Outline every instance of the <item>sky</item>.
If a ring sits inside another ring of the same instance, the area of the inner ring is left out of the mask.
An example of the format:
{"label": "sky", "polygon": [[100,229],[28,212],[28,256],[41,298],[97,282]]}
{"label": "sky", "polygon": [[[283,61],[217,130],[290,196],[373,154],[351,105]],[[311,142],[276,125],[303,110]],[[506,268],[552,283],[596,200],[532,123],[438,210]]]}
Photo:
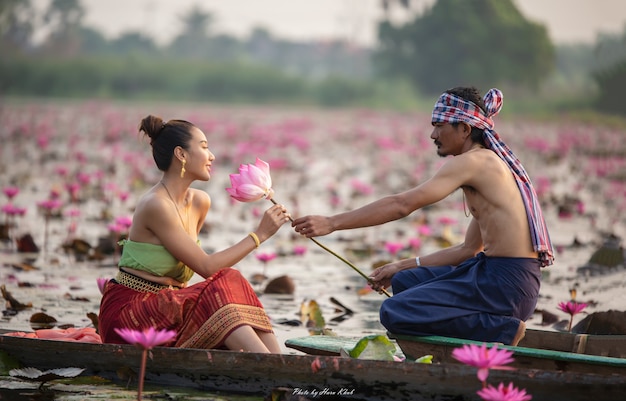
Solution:
{"label": "sky", "polygon": [[[259,26],[265,27],[276,37],[297,40],[325,40],[339,38],[363,45],[373,45],[376,39],[376,24],[383,15],[380,0],[80,0],[86,10],[85,24],[99,30],[108,38],[114,38],[124,31],[143,30],[162,44],[167,43],[181,31],[180,16],[197,4],[204,12],[209,12],[215,17],[215,32],[231,34],[241,38],[246,37],[253,28]],[[593,43],[599,34],[606,33],[611,34],[622,33],[626,25],[626,0],[513,0],[522,13],[530,20],[546,25],[551,39],[556,43]],[[419,13],[432,4],[435,0],[412,0],[413,12]],[[396,7],[392,17],[401,22],[408,14]],[[44,8],[51,0],[32,0],[39,7]]]}

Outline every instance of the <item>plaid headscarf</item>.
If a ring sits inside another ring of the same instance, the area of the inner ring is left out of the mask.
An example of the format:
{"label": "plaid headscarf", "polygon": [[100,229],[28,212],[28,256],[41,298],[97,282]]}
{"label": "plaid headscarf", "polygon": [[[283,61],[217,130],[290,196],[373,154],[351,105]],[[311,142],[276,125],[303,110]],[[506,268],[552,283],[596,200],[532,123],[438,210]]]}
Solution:
{"label": "plaid headscarf", "polygon": [[484,140],[488,148],[496,153],[500,158],[506,162],[513,174],[520,190],[527,214],[533,246],[538,253],[541,266],[544,267],[553,264],[554,258],[553,248],[537,196],[529,177],[519,160],[494,130],[494,124],[491,118],[500,112],[503,102],[503,95],[500,90],[493,88],[488,91],[483,98],[487,111],[486,115],[482,109],[473,103],[455,95],[447,93],[442,94],[435,105],[432,114],[432,123],[466,123],[473,127],[484,129]]}

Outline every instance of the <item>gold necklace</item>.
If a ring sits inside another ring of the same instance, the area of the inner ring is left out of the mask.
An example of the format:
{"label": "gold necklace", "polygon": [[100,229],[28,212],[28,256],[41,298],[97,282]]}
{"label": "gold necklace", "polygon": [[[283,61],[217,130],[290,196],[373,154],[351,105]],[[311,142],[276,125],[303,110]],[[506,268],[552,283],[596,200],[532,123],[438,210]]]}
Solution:
{"label": "gold necklace", "polygon": [[170,199],[174,204],[182,225],[186,232],[189,234],[189,221],[188,204],[185,208],[186,215],[187,219],[187,225],[185,225],[181,214],[179,210],[179,208],[177,204],[174,200],[167,187],[164,183],[163,181],[159,181],[164,188]]}

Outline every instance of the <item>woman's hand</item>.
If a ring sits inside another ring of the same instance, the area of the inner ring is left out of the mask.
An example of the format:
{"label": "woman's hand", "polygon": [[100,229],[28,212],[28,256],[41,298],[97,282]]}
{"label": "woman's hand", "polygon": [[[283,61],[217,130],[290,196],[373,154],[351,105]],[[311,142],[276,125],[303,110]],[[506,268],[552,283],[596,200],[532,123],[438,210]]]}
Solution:
{"label": "woman's hand", "polygon": [[261,221],[256,231],[257,234],[261,242],[263,242],[275,234],[281,226],[290,220],[290,216],[286,209],[283,205],[276,204],[265,211]]}
{"label": "woman's hand", "polygon": [[309,215],[295,219],[291,224],[295,231],[308,238],[326,235],[333,232],[334,229],[328,217],[315,215]]}

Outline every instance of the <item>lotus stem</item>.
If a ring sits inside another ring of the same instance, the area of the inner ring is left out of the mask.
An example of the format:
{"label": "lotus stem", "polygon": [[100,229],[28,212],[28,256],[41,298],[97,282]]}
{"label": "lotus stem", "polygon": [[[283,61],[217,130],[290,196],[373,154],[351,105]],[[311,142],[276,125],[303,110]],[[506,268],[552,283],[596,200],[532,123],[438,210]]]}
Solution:
{"label": "lotus stem", "polygon": [[137,400],[140,401],[142,400],[142,396],[144,380],[145,376],[148,349],[144,348],[142,352],[141,364],[140,368],[140,372],[138,380],[138,387]]}
{"label": "lotus stem", "polygon": [[[370,285],[374,285],[373,281],[357,267],[349,261],[321,243],[314,238],[308,238],[320,247],[340,260],[352,268],[356,272],[366,280]],[[384,288],[380,291],[388,297],[391,296]],[[269,200],[276,205],[278,203],[272,198]],[[290,216],[289,218],[292,223],[295,220]]]}

